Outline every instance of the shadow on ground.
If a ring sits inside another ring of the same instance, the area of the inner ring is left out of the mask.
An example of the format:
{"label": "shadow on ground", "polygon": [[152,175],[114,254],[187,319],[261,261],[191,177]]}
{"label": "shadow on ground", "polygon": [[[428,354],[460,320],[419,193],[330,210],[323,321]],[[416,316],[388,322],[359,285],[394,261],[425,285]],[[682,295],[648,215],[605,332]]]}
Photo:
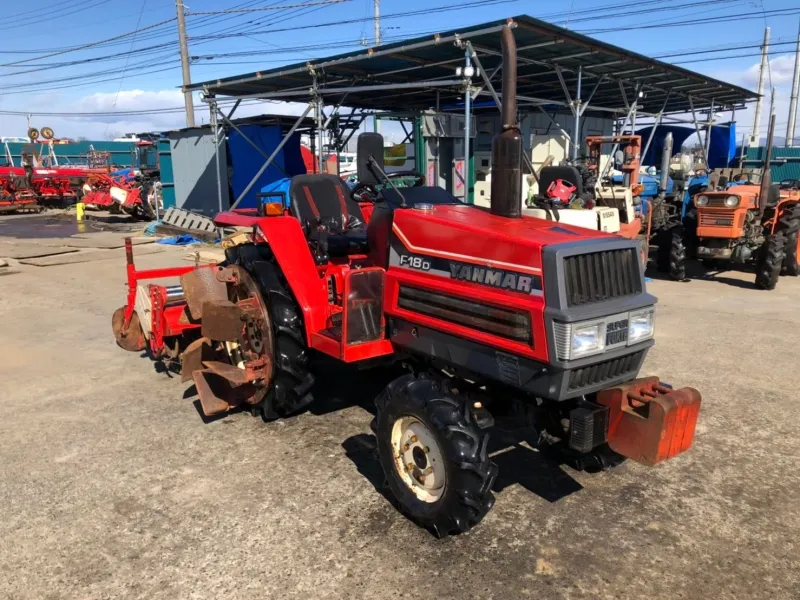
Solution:
{"label": "shadow on ground", "polygon": [[[728,269],[724,265],[708,267],[697,261],[691,260],[686,262],[686,279],[679,282],[675,280],[667,273],[659,271],[652,260],[649,264],[645,275],[653,280],[670,281],[675,283],[686,284],[690,283],[694,280],[701,280],[724,284],[734,287],[745,289],[757,289],[754,282],[755,274],[750,265],[731,265]],[[725,276],[729,272],[746,273],[752,277],[746,280]]]}

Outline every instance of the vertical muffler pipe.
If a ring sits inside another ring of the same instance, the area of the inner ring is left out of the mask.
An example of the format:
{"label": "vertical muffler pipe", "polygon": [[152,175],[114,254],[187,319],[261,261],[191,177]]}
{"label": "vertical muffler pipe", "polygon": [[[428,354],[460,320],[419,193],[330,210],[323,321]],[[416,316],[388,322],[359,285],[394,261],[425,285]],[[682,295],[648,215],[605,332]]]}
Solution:
{"label": "vertical muffler pipe", "polygon": [[671,132],[668,132],[665,138],[662,150],[662,156],[659,186],[659,191],[661,195],[665,195],[667,190],[669,174],[669,167],[672,154],[673,144],[673,136]]}
{"label": "vertical muffler pipe", "polygon": [[766,153],[763,172],[759,192],[759,216],[763,217],[767,203],[769,199],[769,191],[771,184],[771,162],[773,151],[773,142],[775,123],[775,115],[773,112],[770,117],[766,143]]}
{"label": "vertical muffler pipe", "polygon": [[511,27],[507,26],[502,29],[502,101],[501,110],[502,132],[494,137],[492,145],[492,160],[490,210],[492,214],[512,218],[520,218],[522,203],[522,157],[523,147],[521,134],[517,122],[516,90],[517,70],[517,53],[515,39]]}

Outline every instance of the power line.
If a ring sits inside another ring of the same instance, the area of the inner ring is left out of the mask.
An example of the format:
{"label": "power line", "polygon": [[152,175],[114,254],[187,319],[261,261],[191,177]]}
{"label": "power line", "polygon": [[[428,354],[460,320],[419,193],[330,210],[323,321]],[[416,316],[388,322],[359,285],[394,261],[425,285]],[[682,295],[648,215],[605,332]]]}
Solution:
{"label": "power line", "polygon": [[[435,7],[397,13],[386,14],[381,16],[382,20],[399,18],[423,15],[475,7],[510,3],[514,3],[521,0],[475,0],[471,2],[452,4]],[[355,18],[331,22],[305,25],[303,29],[314,29],[339,26],[347,24],[360,23],[365,19],[359,18]],[[242,36],[243,32],[235,32],[237,33],[196,36],[190,36],[190,39],[197,40],[202,40],[223,39]],[[255,35],[288,31],[296,31],[295,27],[272,29],[248,32]],[[371,21],[373,17],[368,17],[367,20]]]}
{"label": "power line", "polygon": [[290,5],[270,6],[254,8],[234,9],[227,9],[215,11],[193,11],[185,13],[187,16],[194,15],[213,15],[220,14],[243,13],[250,13],[266,11],[283,10],[294,8],[299,8],[335,4],[352,1],[350,0],[322,0],[317,2],[310,2]]}
{"label": "power line", "polygon": [[171,22],[175,21],[177,17],[173,17],[137,30],[124,33],[107,39],[72,47],[33,58],[25,59],[9,63],[0,64],[0,67],[7,67],[61,55],[95,47],[96,47],[106,42],[123,39],[135,35],[140,32],[147,31]]}
{"label": "power line", "polygon": [[[37,25],[40,23],[54,20],[73,15],[106,4],[113,0],[84,0],[76,4],[68,5],[53,9],[40,16],[40,11],[36,11],[35,15],[28,13],[27,17],[15,21],[4,18],[2,22],[3,26],[0,30],[14,29],[31,25]],[[74,10],[78,5],[88,4],[90,5]]]}
{"label": "power line", "polygon": [[[129,52],[125,59],[125,63],[122,70],[122,74],[114,102],[111,106],[116,106],[117,101],[121,90],[130,59],[131,54],[136,41],[136,35],[134,34],[132,38]],[[142,4],[137,21],[135,31],[138,31],[147,1],[148,0],[142,0]]]}
{"label": "power line", "polygon": [[[725,23],[760,18],[760,15],[755,15],[752,13],[736,13],[738,14],[711,17],[700,19],[695,18],[688,20],[646,25],[646,24],[623,26],[618,26],[613,28],[584,30],[580,30],[580,33],[587,34],[595,34],[646,29],[653,29],[686,26],[690,26],[701,25],[711,23]],[[800,13],[800,9],[792,8],[786,9],[776,9],[769,11],[770,16],[788,16]]]}

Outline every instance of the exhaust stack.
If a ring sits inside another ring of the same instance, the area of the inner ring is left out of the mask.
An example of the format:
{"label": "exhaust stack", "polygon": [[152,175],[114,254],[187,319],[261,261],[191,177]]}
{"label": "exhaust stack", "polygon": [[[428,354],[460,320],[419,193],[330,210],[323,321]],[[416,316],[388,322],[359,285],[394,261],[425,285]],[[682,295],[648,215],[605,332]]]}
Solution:
{"label": "exhaust stack", "polygon": [[516,43],[511,26],[505,26],[502,31],[502,98],[501,115],[503,131],[493,138],[492,148],[491,195],[491,214],[512,218],[520,218],[522,202],[522,159],[523,145],[520,131],[516,121],[517,115],[516,97],[517,59]]}
{"label": "exhaust stack", "polygon": [[763,217],[769,197],[769,190],[772,182],[771,177],[771,161],[773,153],[773,140],[775,124],[775,113],[770,114],[769,126],[767,135],[765,163],[760,185],[759,198],[759,216]]}
{"label": "exhaust stack", "polygon": [[669,168],[673,147],[673,136],[671,132],[668,132],[665,138],[662,150],[662,156],[659,186],[659,192],[663,195],[666,193],[669,175]]}

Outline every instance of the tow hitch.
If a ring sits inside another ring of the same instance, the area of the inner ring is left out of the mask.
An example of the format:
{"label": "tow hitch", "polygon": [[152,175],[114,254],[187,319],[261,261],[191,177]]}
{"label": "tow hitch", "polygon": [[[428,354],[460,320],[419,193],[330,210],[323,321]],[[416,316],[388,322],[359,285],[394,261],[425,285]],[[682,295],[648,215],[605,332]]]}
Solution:
{"label": "tow hitch", "polygon": [[661,384],[657,377],[648,377],[635,380],[598,392],[596,402],[609,408],[608,444],[613,451],[648,466],[653,466],[690,448],[692,444],[701,402],[701,395],[696,389],[687,387],[675,390]]}

